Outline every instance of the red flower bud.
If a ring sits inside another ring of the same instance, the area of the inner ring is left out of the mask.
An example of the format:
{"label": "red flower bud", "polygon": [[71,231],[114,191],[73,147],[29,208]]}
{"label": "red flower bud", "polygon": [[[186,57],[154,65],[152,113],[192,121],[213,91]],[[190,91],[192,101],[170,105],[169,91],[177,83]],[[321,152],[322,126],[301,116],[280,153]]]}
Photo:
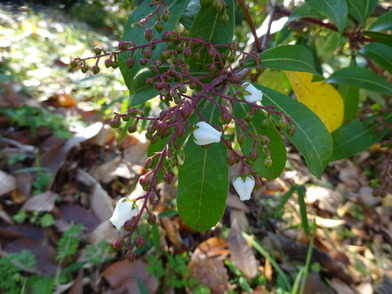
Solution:
{"label": "red flower bud", "polygon": [[113,61],[109,58],[105,60],[104,63],[106,68],[107,68],[111,67],[113,62],[111,62]]}
{"label": "red flower bud", "polygon": [[147,217],[147,222],[152,225],[156,223],[157,218],[155,214],[149,214],[148,219]]}
{"label": "red flower bud", "polygon": [[166,6],[165,8],[162,12],[162,18],[165,22],[169,20],[170,16],[170,12],[167,8]]}
{"label": "red flower bud", "polygon": [[129,69],[133,67],[134,63],[134,60],[131,56],[130,58],[126,60],[126,65]]}
{"label": "red flower bud", "polygon": [[143,247],[145,245],[145,241],[143,237],[139,235],[138,235],[134,242],[135,247],[139,249]]}
{"label": "red flower bud", "polygon": [[93,73],[94,74],[98,74],[100,70],[100,68],[96,65],[95,65],[91,68]]}
{"label": "red flower bud", "polygon": [[144,32],[144,36],[147,41],[151,41],[153,37],[153,33],[151,29],[150,28],[146,28],[146,30]]}
{"label": "red flower bud", "polygon": [[128,251],[125,256],[125,260],[131,263],[132,262],[134,262],[136,258],[136,254],[132,251]]}
{"label": "red flower bud", "polygon": [[127,45],[126,42],[122,41],[121,40],[118,44],[118,49],[121,50],[126,50],[127,49]]}
{"label": "red flower bud", "polygon": [[127,131],[129,132],[127,133],[133,133],[137,131],[137,129],[136,125],[131,125],[129,126]]}
{"label": "red flower bud", "polygon": [[124,246],[124,244],[123,240],[116,240],[113,245],[114,249],[117,251],[121,250]]}
{"label": "red flower bud", "polygon": [[97,46],[94,48],[94,52],[96,55],[100,55],[102,52],[102,48],[98,46]]}
{"label": "red flower bud", "polygon": [[121,121],[119,117],[117,116],[113,118],[112,118],[109,123],[112,128],[116,128],[120,127],[121,123]]}

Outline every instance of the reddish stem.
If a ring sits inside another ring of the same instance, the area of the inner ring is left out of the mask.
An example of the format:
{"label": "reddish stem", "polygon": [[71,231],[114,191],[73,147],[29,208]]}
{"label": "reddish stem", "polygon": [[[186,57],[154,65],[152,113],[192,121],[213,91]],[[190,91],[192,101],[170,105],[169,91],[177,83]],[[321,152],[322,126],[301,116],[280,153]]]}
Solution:
{"label": "reddish stem", "polygon": [[254,24],[251,17],[248,9],[244,0],[238,0],[239,3],[243,11],[252,34],[255,40],[256,47],[258,52],[262,52],[262,46],[259,39],[258,38]]}

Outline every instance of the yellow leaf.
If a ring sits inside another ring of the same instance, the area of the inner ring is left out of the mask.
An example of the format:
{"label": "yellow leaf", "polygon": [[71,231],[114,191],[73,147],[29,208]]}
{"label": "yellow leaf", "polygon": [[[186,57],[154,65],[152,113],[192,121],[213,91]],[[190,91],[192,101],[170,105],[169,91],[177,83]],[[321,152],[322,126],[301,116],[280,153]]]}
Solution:
{"label": "yellow leaf", "polygon": [[332,85],[321,82],[323,81],[312,82],[312,74],[303,72],[285,72],[291,84],[298,101],[306,105],[310,109],[323,121],[329,132],[332,132],[342,125],[344,116],[344,105],[343,100],[340,94]]}

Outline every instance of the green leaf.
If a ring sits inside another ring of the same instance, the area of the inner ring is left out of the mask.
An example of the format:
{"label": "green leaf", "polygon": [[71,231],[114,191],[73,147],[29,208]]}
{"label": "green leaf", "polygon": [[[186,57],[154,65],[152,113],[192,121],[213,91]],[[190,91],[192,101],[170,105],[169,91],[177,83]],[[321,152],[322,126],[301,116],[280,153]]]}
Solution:
{"label": "green leaf", "polygon": [[369,37],[375,41],[389,46],[392,47],[392,35],[390,34],[380,33],[382,32],[365,31],[364,34]]}
{"label": "green leaf", "polygon": [[[235,16],[234,11],[234,0],[225,0],[226,8],[218,13],[212,5],[205,7],[201,7],[196,17],[193,22],[191,27],[189,31],[189,37],[197,38],[199,37],[203,39],[204,41],[213,43],[214,44],[227,44],[232,41],[234,33]],[[204,49],[201,55],[201,59],[195,64],[202,65],[208,65],[211,59],[208,55],[206,49]],[[228,23],[224,24],[221,19],[224,14],[224,10],[226,11],[226,14],[229,18]]]}
{"label": "green leaf", "polygon": [[219,143],[212,144],[207,148],[203,148],[195,144],[192,139],[187,144],[185,149],[186,159],[183,165],[179,167],[177,205],[179,215],[186,225],[198,231],[206,231],[215,225],[222,217],[225,210],[228,190],[228,169],[226,149],[223,144]]}
{"label": "green leaf", "polygon": [[[225,210],[228,190],[228,178],[229,178],[227,158],[227,150],[222,143],[213,143],[207,149],[195,144],[191,135],[185,147],[185,161],[183,165],[179,167],[178,177],[177,208],[180,216],[186,225],[198,231],[206,231],[216,224],[221,218]],[[197,106],[206,121],[212,125],[216,124],[220,113],[219,109],[211,102],[203,103]],[[196,123],[195,119],[199,120],[198,115],[194,114],[189,118],[192,126]],[[216,102],[220,103],[219,98]]]}
{"label": "green leaf", "polygon": [[[307,72],[314,74],[318,76],[323,76],[314,69],[314,63],[312,55],[306,47],[298,45],[285,45],[283,46],[276,47],[265,51],[260,54],[261,58],[261,62],[262,66],[268,68],[284,70],[292,71]],[[246,67],[252,67],[256,66],[254,60],[247,62]]]}
{"label": "green leaf", "polygon": [[[264,161],[267,157],[263,148],[258,143],[257,151],[259,156],[254,162],[253,167],[256,172],[261,176],[270,180],[277,178],[282,172],[285,166],[286,160],[286,150],[280,134],[276,129],[273,123],[267,128],[263,130],[262,125],[262,121],[267,117],[262,111],[258,111],[248,125],[248,129],[254,134],[266,136],[270,138],[270,142],[268,145],[272,161],[272,166],[269,168],[264,167]],[[243,118],[246,114],[250,112],[251,107],[242,103],[235,102],[235,116],[238,118]],[[245,142],[241,146],[242,153],[246,155],[250,153],[253,149],[254,140],[250,137],[248,133],[244,132],[246,138]],[[237,131],[238,133],[238,126]]]}
{"label": "green leaf", "polygon": [[134,93],[131,97],[128,107],[142,104],[143,103],[158,95],[159,95],[159,93],[155,88],[153,85],[147,85],[146,83],[146,79],[150,77],[155,77],[153,76],[157,75],[150,70],[146,70],[136,75],[136,76],[131,83],[130,88],[132,93]]}
{"label": "green leaf", "polygon": [[303,18],[311,17],[314,18],[319,18],[319,19],[323,18],[323,15],[320,13],[310,5],[306,3],[303,3],[302,5],[294,9],[290,15],[288,20],[287,23]]}
{"label": "green leaf", "polygon": [[[146,79],[157,75],[148,69],[138,73],[134,79],[131,83],[131,92],[134,93],[131,97],[128,107],[142,104],[147,101],[159,95],[159,93],[153,85],[146,84]],[[207,73],[203,71],[191,69],[190,73],[195,77],[201,76]],[[167,67],[161,66],[161,72],[164,72],[169,68]],[[170,85],[174,85],[174,82],[171,82]]]}
{"label": "green leaf", "polygon": [[[144,37],[145,26],[141,27],[134,24],[142,19],[156,8],[156,6],[150,7],[151,1],[144,1],[130,16],[127,22],[125,31],[122,40],[125,41],[131,41],[137,45],[147,44],[148,42]],[[172,0],[167,6],[170,12],[170,19],[166,22],[162,22],[164,29],[162,33],[158,33],[153,26],[157,20],[155,14],[149,21],[150,25],[152,28],[154,38],[160,38],[165,31],[169,31],[174,29],[178,23],[181,16],[185,10],[190,0]],[[129,52],[120,53],[118,57],[119,62],[119,66],[127,86],[131,91],[131,84],[135,76],[144,66],[140,66],[139,59],[143,56],[140,50],[137,50],[134,54],[135,65],[130,69],[126,66],[126,61],[129,57]],[[164,44],[159,44],[153,51],[153,59],[157,57],[164,48]]]}
{"label": "green leaf", "polygon": [[324,82],[329,83],[333,83],[361,88],[380,93],[385,94],[392,94],[392,85],[387,81],[380,76],[373,72],[367,69],[358,67],[347,67],[336,71]]}
{"label": "green leaf", "polygon": [[[385,129],[379,133],[374,130],[377,128],[378,124],[368,126],[376,118],[373,116],[367,118],[363,123],[357,119],[339,128],[332,133],[334,144],[334,149],[332,157],[332,161],[343,159],[363,151],[367,149],[380,140],[387,134],[388,130],[387,128],[383,128]],[[388,114],[385,118],[391,125],[392,122],[392,114]]]}
{"label": "green leaf", "polygon": [[[265,87],[256,84],[252,84],[257,88],[261,89],[264,93],[263,100],[263,105],[273,105],[280,111],[291,118],[296,129],[296,133],[292,136],[288,135],[286,130],[283,131],[287,137],[297,148],[304,157],[310,172],[318,178],[320,178],[323,170],[327,165],[332,154],[332,139],[330,134],[325,126],[317,115],[313,113],[310,109],[303,104],[289,97]],[[279,116],[273,116],[276,123],[279,119]]]}
{"label": "green leaf", "polygon": [[189,30],[201,7],[200,2],[199,0],[191,0],[186,8],[186,9],[182,16],[181,17],[180,21],[182,25],[184,25],[185,28]]}
{"label": "green leaf", "polygon": [[78,248],[80,241],[79,235],[81,232],[83,225],[81,224],[76,224],[66,231],[60,239],[57,245],[57,251],[56,260],[60,260],[72,255],[75,254]]}
{"label": "green leaf", "polygon": [[375,43],[370,43],[361,48],[359,52],[363,54],[368,57],[381,66],[390,73],[392,74],[392,48],[386,45],[373,42]]}
{"label": "green leaf", "polygon": [[343,85],[339,85],[337,89],[341,95],[343,99],[344,103],[344,122],[347,122],[352,120],[356,118],[358,113],[359,95],[359,88]]}
{"label": "green leaf", "polygon": [[300,208],[301,224],[307,236],[309,235],[309,227],[307,215],[305,199],[305,190],[304,186],[301,186],[297,185],[296,188],[297,193],[298,197],[298,201]]}
{"label": "green leaf", "polygon": [[390,10],[384,14],[376,19],[369,28],[369,31],[376,31],[374,32],[385,30],[391,30],[392,28],[392,10]]}
{"label": "green leaf", "polygon": [[363,27],[366,23],[367,18],[369,17],[374,10],[377,5],[378,0],[347,0],[349,14],[353,16]]}
{"label": "green leaf", "polygon": [[344,28],[346,22],[348,10],[347,5],[345,0],[305,0],[310,5],[316,10],[320,12],[334,22],[340,32],[342,32]]}

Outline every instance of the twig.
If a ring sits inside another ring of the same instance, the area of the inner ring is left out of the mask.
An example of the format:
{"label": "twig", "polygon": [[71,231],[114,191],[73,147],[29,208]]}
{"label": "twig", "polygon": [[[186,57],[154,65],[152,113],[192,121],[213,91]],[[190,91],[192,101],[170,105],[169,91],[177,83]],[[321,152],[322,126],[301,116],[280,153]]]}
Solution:
{"label": "twig", "polygon": [[[302,20],[319,25],[320,26],[327,28],[333,31],[337,32],[339,31],[337,27],[334,24],[330,23],[326,23],[319,19],[310,17],[305,17],[307,18],[301,18]],[[286,16],[290,16],[292,12],[291,11],[278,6],[276,8],[275,6],[275,11],[282,14]],[[343,32],[343,35],[349,38],[349,39],[358,38],[358,35],[350,32]],[[363,42],[375,42],[372,39],[361,36],[360,41]]]}
{"label": "twig", "polygon": [[274,8],[270,11],[269,16],[268,25],[267,30],[264,36],[263,35],[263,40],[261,46],[261,51],[262,51],[266,50],[267,46],[270,36],[270,34],[272,23],[274,19],[276,10]]}
{"label": "twig", "polygon": [[248,9],[246,5],[244,0],[238,0],[239,3],[243,11],[249,26],[253,36],[255,40],[256,47],[258,52],[262,52],[262,47],[259,39],[258,38],[254,24],[252,20]]}

